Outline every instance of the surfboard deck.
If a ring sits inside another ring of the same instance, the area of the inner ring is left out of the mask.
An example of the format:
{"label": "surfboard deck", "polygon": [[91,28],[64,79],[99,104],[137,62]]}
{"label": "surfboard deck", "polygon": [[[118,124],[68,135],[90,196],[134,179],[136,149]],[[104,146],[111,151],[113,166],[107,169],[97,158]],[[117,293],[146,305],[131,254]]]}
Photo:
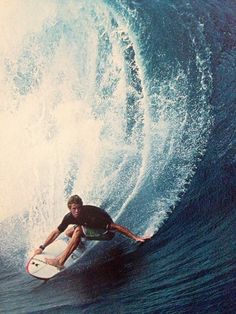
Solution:
{"label": "surfboard deck", "polygon": [[55,241],[47,247],[45,249],[41,254],[33,256],[35,257],[30,258],[26,266],[27,273],[34,277],[38,279],[45,280],[52,279],[50,278],[54,277],[65,270],[73,264],[74,264],[77,259],[85,252],[86,246],[85,241],[83,241],[67,260],[64,265],[65,266],[62,270],[54,266],[50,265],[46,263],[45,258],[55,258],[59,256],[65,249],[69,241],[65,238],[62,238]]}

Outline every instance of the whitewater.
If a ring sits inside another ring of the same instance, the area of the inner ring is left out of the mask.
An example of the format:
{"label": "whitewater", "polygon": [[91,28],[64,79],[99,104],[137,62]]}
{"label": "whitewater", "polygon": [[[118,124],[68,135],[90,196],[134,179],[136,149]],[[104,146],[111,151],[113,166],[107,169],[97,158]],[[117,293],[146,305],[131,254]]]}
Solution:
{"label": "whitewater", "polygon": [[[1,283],[5,288],[0,297],[4,313],[65,313],[113,312],[118,313],[197,313],[218,308],[220,313],[234,311],[235,267],[232,261],[236,255],[234,230],[235,224],[235,77],[235,3],[227,0],[223,9],[219,1],[127,1],[123,0],[111,1],[32,1],[0,3],[0,48],[0,140],[1,144],[0,165],[0,217],[1,235],[0,262],[3,270],[0,274]],[[25,275],[25,264],[33,249],[39,245],[52,229],[58,226],[67,211],[66,202],[71,194],[79,194],[85,203],[103,207],[116,222],[123,224],[138,234],[154,234],[153,240],[139,248],[120,236],[107,244],[92,245],[89,253],[67,273],[43,287]],[[59,286],[60,291],[52,301],[52,290]],[[146,300],[139,305],[141,294]],[[213,251],[220,246],[223,253]],[[13,286],[23,286],[21,291]],[[214,273],[223,274],[221,279]],[[231,245],[225,245],[230,238]]]}

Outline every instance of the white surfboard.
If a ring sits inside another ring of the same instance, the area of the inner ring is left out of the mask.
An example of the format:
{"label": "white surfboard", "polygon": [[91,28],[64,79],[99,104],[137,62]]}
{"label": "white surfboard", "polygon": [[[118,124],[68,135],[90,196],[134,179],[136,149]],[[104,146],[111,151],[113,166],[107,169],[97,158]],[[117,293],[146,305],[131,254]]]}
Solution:
{"label": "white surfboard", "polygon": [[84,253],[86,245],[84,240],[67,260],[64,265],[65,266],[62,270],[54,266],[50,265],[46,263],[45,258],[55,258],[59,256],[65,249],[68,243],[67,238],[62,238],[55,241],[47,247],[45,249],[42,254],[36,255],[29,260],[26,266],[26,270],[29,274],[38,279],[47,280],[55,276],[66,269],[73,264],[74,264],[77,259]]}

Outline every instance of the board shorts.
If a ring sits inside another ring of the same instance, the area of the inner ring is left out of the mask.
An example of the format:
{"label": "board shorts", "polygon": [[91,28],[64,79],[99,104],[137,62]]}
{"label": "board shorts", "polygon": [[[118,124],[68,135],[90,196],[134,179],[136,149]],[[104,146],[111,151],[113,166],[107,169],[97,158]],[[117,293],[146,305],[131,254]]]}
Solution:
{"label": "board shorts", "polygon": [[[89,228],[81,225],[83,233],[82,237],[87,239],[88,240],[95,240],[102,241],[111,240],[114,236],[116,234],[108,229],[99,229]],[[74,225],[74,230],[77,226],[78,228],[78,225]]]}

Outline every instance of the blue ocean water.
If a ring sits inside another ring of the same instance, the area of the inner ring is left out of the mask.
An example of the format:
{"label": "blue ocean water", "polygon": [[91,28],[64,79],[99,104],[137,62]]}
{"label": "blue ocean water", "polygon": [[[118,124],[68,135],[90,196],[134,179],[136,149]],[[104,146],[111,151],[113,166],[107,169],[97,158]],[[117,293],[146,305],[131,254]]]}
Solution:
{"label": "blue ocean water", "polygon": [[[0,313],[235,313],[236,309],[236,153],[236,3],[232,0],[182,1],[166,0],[56,1],[31,2],[15,2],[1,10],[1,73],[0,136],[2,144],[0,170],[1,181],[0,214],[1,221],[0,274]],[[73,193],[80,194],[85,203],[100,206],[107,210],[114,219],[139,234],[154,234],[151,241],[138,245],[119,235],[109,242],[97,243],[68,271],[46,283],[41,282],[28,276],[25,271],[25,264],[32,251],[60,221],[66,211],[66,199]]]}

